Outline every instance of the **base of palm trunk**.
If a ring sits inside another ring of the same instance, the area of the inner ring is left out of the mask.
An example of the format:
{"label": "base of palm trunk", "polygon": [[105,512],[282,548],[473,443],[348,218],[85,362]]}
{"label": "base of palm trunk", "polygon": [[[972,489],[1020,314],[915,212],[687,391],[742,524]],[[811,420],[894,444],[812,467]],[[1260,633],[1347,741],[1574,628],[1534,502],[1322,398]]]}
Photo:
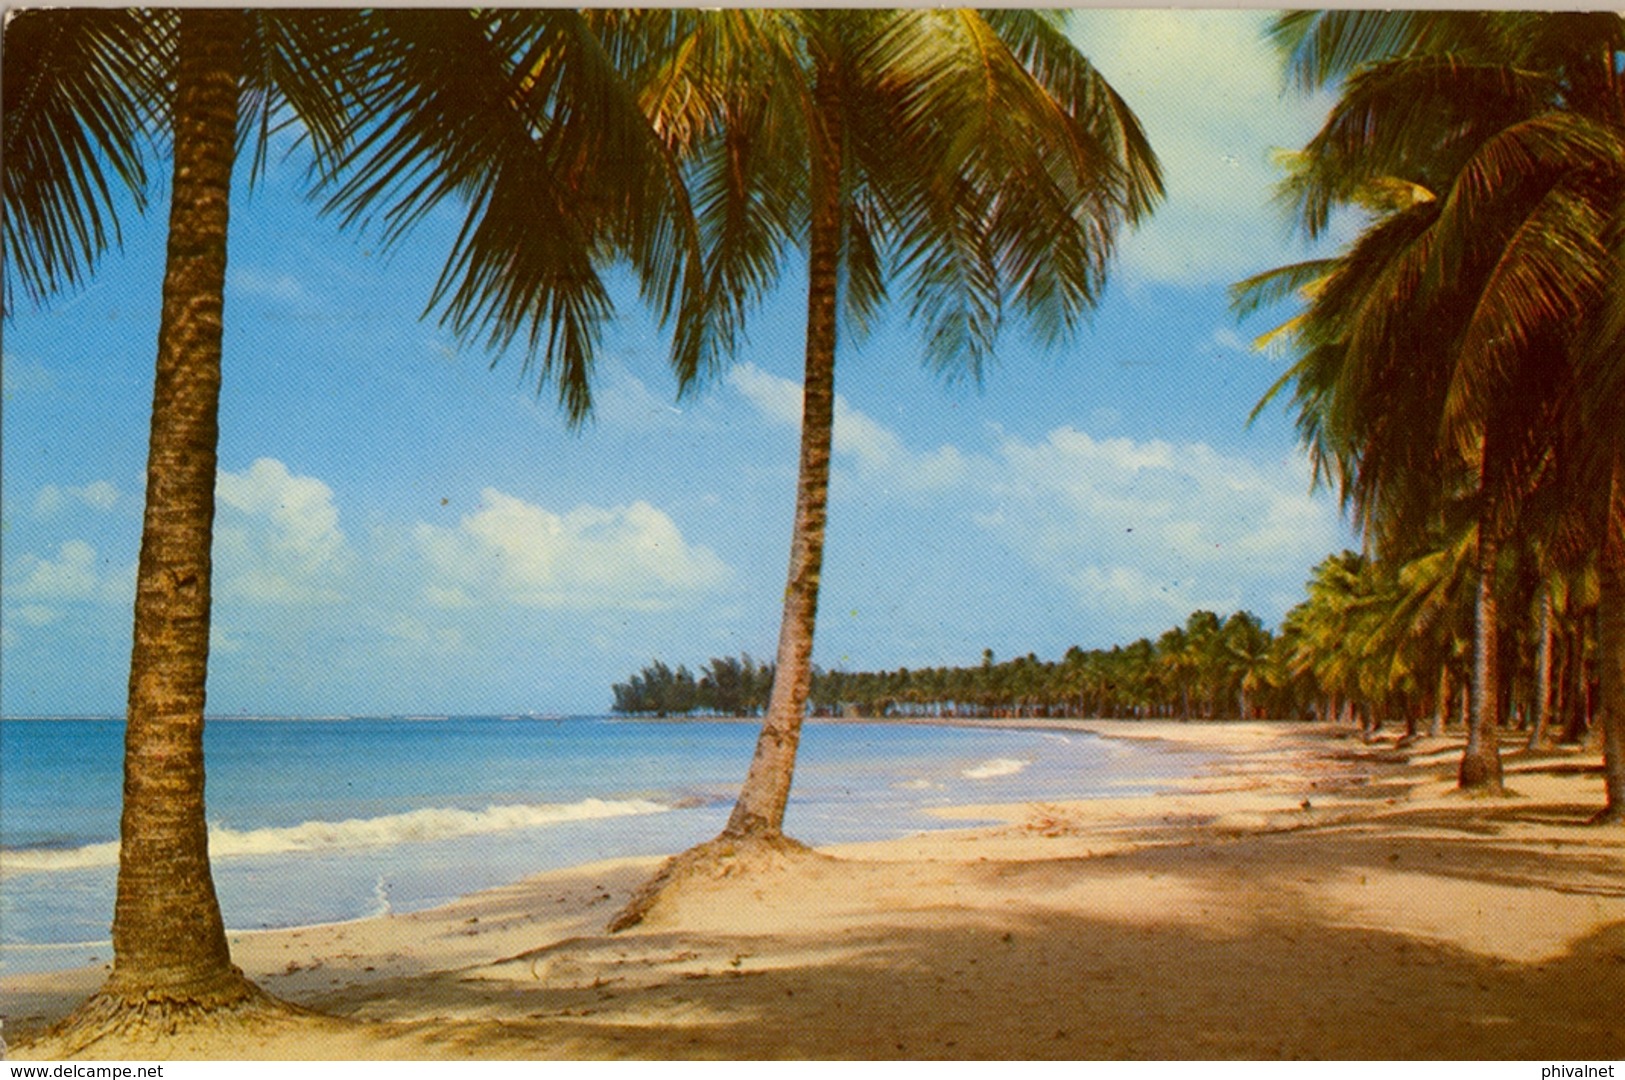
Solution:
{"label": "base of palm trunk", "polygon": [[1607,806],[1589,819],[1587,823],[1591,825],[1614,825],[1625,824],[1625,805],[1615,802]]}
{"label": "base of palm trunk", "polygon": [[1458,772],[1458,786],[1464,790],[1497,795],[1504,794],[1502,765],[1499,754],[1493,751],[1463,755]]}
{"label": "base of palm trunk", "polygon": [[[97,993],[30,1043],[33,1050],[55,1057],[68,1057],[107,1039],[134,1047],[149,1043],[154,1044],[189,1031],[234,1029],[249,1030],[282,1020],[311,1015],[308,1011],[272,996],[233,968],[231,972],[198,984],[174,987],[121,986],[115,977]],[[153,1056],[164,1057],[162,1045],[154,1045]],[[132,1053],[121,1056],[139,1057],[143,1055]]]}
{"label": "base of palm trunk", "polygon": [[793,862],[830,858],[778,832],[736,834],[727,833],[689,849],[667,860],[652,878],[639,887],[625,906],[607,925],[607,932],[614,933],[638,925],[659,908],[669,903],[674,895],[691,888],[702,887],[728,879],[747,877],[759,879]]}

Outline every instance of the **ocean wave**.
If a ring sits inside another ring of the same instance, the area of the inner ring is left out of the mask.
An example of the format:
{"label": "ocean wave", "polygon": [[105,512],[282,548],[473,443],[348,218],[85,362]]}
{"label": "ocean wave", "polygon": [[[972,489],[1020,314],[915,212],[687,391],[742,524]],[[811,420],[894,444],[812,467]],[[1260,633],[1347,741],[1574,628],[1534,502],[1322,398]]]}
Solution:
{"label": "ocean wave", "polygon": [[980,780],[1015,775],[1024,770],[1031,762],[1007,758],[995,758],[962,771],[961,776],[967,779]]}
{"label": "ocean wave", "polygon": [[[610,801],[593,798],[570,804],[494,805],[478,811],[449,808],[428,808],[372,818],[337,821],[308,821],[295,826],[240,830],[218,825],[210,827],[209,846],[211,858],[324,851],[388,846],[402,843],[430,841],[581,821],[666,812],[671,807],[645,800]],[[6,874],[73,870],[118,864],[118,842],[107,842],[66,849],[11,849],[0,851],[0,867]]]}

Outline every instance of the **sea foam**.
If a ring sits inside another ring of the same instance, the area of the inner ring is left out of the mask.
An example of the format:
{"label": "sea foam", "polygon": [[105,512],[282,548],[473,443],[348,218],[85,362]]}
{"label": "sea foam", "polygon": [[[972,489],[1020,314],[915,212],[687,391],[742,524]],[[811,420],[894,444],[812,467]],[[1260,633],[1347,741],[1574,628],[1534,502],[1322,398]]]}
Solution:
{"label": "sea foam", "polygon": [[961,774],[965,779],[978,780],[1016,775],[1024,770],[1031,762],[1007,758],[996,758],[981,763],[971,768],[965,769]]}
{"label": "sea foam", "polygon": [[[372,818],[337,821],[308,821],[296,826],[238,830],[217,824],[209,829],[210,858],[380,847],[547,826],[570,822],[660,813],[671,807],[645,800],[605,800],[590,798],[572,804],[494,805],[478,811],[449,808],[428,808]],[[0,868],[8,874],[73,870],[117,864],[119,848],[117,841],[64,849],[11,849],[0,851]]]}

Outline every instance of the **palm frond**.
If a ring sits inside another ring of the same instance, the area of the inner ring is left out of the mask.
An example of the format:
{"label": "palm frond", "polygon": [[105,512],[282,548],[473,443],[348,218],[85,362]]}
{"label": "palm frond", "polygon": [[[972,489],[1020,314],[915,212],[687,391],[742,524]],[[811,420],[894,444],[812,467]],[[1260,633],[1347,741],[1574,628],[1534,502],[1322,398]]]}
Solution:
{"label": "palm frond", "polygon": [[1304,10],[1283,13],[1271,26],[1266,34],[1283,58],[1289,82],[1302,91],[1316,91],[1370,65],[1404,54],[1489,48],[1502,39],[1502,24],[1480,12],[1342,10],[1338,11]]}
{"label": "palm frond", "polygon": [[868,133],[857,141],[868,181],[894,213],[893,252],[914,298],[910,314],[926,326],[928,363],[947,377],[979,377],[1007,313],[1014,309],[1047,341],[1072,332],[1101,294],[1116,232],[1144,215],[1161,192],[1159,169],[1134,116],[1058,29],[1054,16],[1016,12],[906,11],[878,17],[854,64],[853,97],[871,104],[864,115]]}
{"label": "palm frond", "polygon": [[1286,265],[1251,276],[1230,286],[1231,308],[1238,318],[1245,318],[1263,307],[1273,305],[1294,296],[1305,298],[1310,296],[1318,284],[1323,283],[1340,264],[1338,258],[1320,258]]}
{"label": "palm frond", "polygon": [[[538,9],[487,14],[452,11],[394,11],[370,13],[363,60],[370,82],[342,159],[347,175],[331,192],[326,206],[347,225],[376,226],[385,245],[397,244],[435,208],[448,203],[464,207],[464,223],[428,306],[441,309],[443,322],[464,339],[483,335],[487,347],[498,353],[523,337],[525,373],[534,372],[538,390],[552,383],[571,422],[583,420],[591,404],[589,379],[595,343],[612,309],[601,269],[616,257],[630,259],[645,295],[665,317],[699,295],[698,247],[673,151],[652,129],[628,83],[582,13]],[[698,333],[685,325],[677,337],[688,348],[698,348]]]}
{"label": "palm frond", "polygon": [[1356,202],[1368,196],[1372,182],[1409,182],[1434,192],[1444,190],[1465,162],[1488,140],[1512,122],[1546,113],[1561,92],[1561,83],[1547,73],[1527,71],[1452,55],[1406,56],[1363,70],[1351,78],[1324,124],[1305,149],[1301,164],[1283,184],[1282,195],[1294,208],[1308,235],[1317,236],[1327,227],[1333,207]]}
{"label": "palm frond", "polygon": [[368,80],[364,65],[369,27],[365,12],[339,9],[271,9],[251,13],[244,60],[243,100],[240,115],[240,141],[251,148],[250,181],[261,178],[268,164],[272,137],[282,131],[294,131],[296,143],[310,146],[317,176],[332,173],[341,158],[353,111],[364,106],[360,99]]}
{"label": "palm frond", "polygon": [[[1480,431],[1493,401],[1505,393],[1511,382],[1510,369],[1533,358],[1531,348],[1579,316],[1603,295],[1605,255],[1597,241],[1603,218],[1591,202],[1557,186],[1536,204],[1502,245],[1484,281],[1459,342],[1443,420],[1445,436],[1470,445]],[[1538,358],[1560,363],[1557,355]]]}
{"label": "palm frond", "polygon": [[0,160],[4,171],[4,312],[12,314],[19,289],[36,304],[59,290],[78,287],[108,247],[120,243],[119,213],[124,206],[144,213],[147,187],[146,158],[168,112],[168,75],[175,51],[173,14],[81,9],[30,9],[11,13],[6,20]]}

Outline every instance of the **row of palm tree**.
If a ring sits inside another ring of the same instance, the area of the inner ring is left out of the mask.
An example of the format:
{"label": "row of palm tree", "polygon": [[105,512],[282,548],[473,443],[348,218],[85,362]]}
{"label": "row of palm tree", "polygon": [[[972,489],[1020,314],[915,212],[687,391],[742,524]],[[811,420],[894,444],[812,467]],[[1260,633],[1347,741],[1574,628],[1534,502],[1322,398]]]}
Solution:
{"label": "row of palm tree", "polygon": [[[1321,717],[1358,725],[1369,735],[1389,721],[1403,724],[1406,738],[1441,735],[1457,716],[1469,727],[1477,575],[1474,544],[1468,539],[1401,563],[1346,551],[1322,561],[1312,572],[1307,599],[1286,614],[1276,640],[1275,676],[1282,698]],[[1526,749],[1539,750],[1551,741],[1575,742],[1591,734],[1597,699],[1597,600],[1595,567],[1576,576],[1540,580],[1528,560],[1518,561],[1507,551],[1497,569],[1497,589],[1508,601],[1500,610],[1497,698],[1508,703],[1507,721],[1526,733]]]}
{"label": "row of palm tree", "polygon": [[[1210,611],[1196,611],[1183,626],[1170,629],[1154,642],[1147,638],[1105,649],[1070,648],[1060,661],[1044,661],[1031,653],[998,663],[987,649],[979,665],[865,672],[813,669],[807,709],[810,716],[977,718],[1114,717],[1208,719],[1290,715],[1291,707],[1276,695],[1278,662],[1273,636],[1251,612],[1238,612],[1223,620]],[[745,655],[739,658],[713,658],[695,675],[683,664],[674,669],[658,659],[613,688],[613,712],[630,716],[757,715],[768,707],[773,670]]]}
{"label": "row of palm tree", "polygon": [[215,11],[185,8],[162,11],[26,10],[6,21],[3,118],[5,313],[82,284],[118,236],[120,215],[146,210],[148,161],[169,152],[173,177],[127,714],[124,805],[111,978],[71,1023],[95,1028],[265,1002],[231,963],[207,860],[202,744],[228,224],[239,147],[263,163],[279,129],[291,126],[310,151],[312,184],[340,225],[368,228],[397,244],[435,207],[452,202],[466,217],[429,304],[457,334],[500,350],[517,342],[540,391],[552,387],[572,423],[590,412],[594,343],[614,309],[605,271],[630,265],[644,299],[672,327],[672,363],[685,392],[716,370],[792,256],[807,260],[803,438],[788,582],[768,718],[726,835],[736,839],[779,837],[807,695],[826,515],[837,334],[861,334],[899,283],[924,329],[929,362],[949,377],[979,377],[1002,323],[1018,315],[1051,339],[1068,333],[1099,296],[1116,232],[1144,216],[1161,193],[1156,163],[1131,112],[1062,34],[1052,15],[1007,11]]}
{"label": "row of palm tree", "polygon": [[[1275,633],[1246,611],[1222,619],[1210,611],[1195,611],[1182,626],[1107,649],[1070,648],[1059,661],[1040,660],[1034,653],[998,663],[987,649],[980,664],[859,672],[813,668],[808,715],[876,718],[1004,718],[1313,719],[1359,727],[1368,737],[1384,727],[1403,728],[1403,738],[1437,737],[1468,720],[1476,570],[1471,537],[1401,564],[1348,550],[1328,557],[1312,569],[1304,601],[1289,610]],[[1507,547],[1497,571],[1502,613],[1499,697],[1532,752],[1555,742],[1574,743],[1596,733],[1598,576],[1594,559],[1576,574],[1540,578],[1536,561],[1516,547]],[[634,716],[756,716],[767,708],[774,670],[746,655],[712,658],[695,672],[656,660],[613,688],[613,712]]]}
{"label": "row of palm tree", "polygon": [[1298,293],[1303,310],[1278,332],[1297,358],[1277,389],[1291,388],[1304,442],[1321,477],[1337,485],[1374,552],[1389,566],[1412,565],[1425,558],[1465,560],[1471,566],[1469,659],[1470,727],[1459,776],[1463,787],[1502,788],[1497,727],[1506,719],[1503,630],[1511,603],[1509,562],[1526,561],[1553,598],[1560,583],[1596,574],[1598,684],[1607,768],[1605,821],[1625,818],[1625,315],[1625,21],[1616,13],[1474,12],[1306,12],[1283,16],[1273,28],[1294,79],[1307,90],[1338,84],[1339,96],[1324,126],[1297,157],[1283,192],[1309,234],[1324,232],[1339,210],[1365,214],[1359,236],[1338,256],[1262,274],[1237,288],[1244,307]]}
{"label": "row of palm tree", "polygon": [[[738,657],[715,657],[702,666],[697,676],[681,663],[675,670],[657,659],[626,681],[612,685],[613,712],[623,715],[663,717],[684,716],[697,713],[734,717],[763,715],[770,699],[775,670],[771,664],[760,664],[748,652]],[[815,668],[814,681],[815,696],[819,674]]]}

